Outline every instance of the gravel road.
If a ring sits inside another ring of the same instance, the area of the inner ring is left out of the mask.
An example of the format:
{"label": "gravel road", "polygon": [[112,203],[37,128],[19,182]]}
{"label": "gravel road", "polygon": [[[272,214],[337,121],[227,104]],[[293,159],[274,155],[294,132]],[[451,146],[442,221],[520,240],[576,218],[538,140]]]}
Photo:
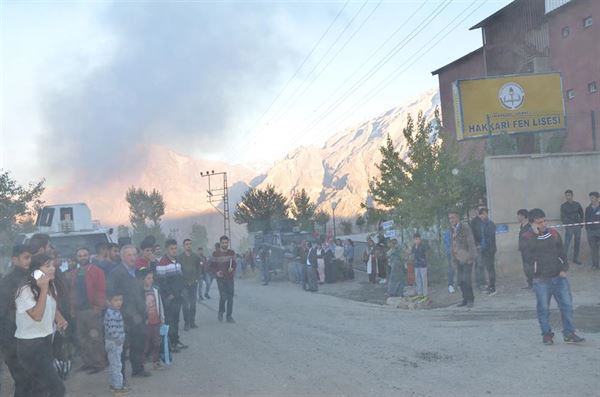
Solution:
{"label": "gravel road", "polygon": [[[204,301],[198,308],[199,329],[182,332],[184,342],[191,347],[176,355],[174,364],[170,368],[155,372],[151,378],[132,381],[132,396],[377,396],[597,396],[600,389],[600,333],[586,332],[587,343],[582,346],[566,345],[557,337],[558,343],[550,347],[542,345],[533,311],[534,298],[524,293],[520,300],[527,300],[520,307],[500,304],[501,298],[491,306],[483,302],[470,312],[454,307],[417,311],[403,311],[380,305],[359,302],[319,293],[307,293],[286,282],[262,286],[253,280],[237,281],[234,314],[237,324],[218,323],[216,317],[217,300]],[[66,384],[71,396],[110,396],[105,374],[90,375],[74,374]],[[2,397],[9,394],[3,381]],[[599,307],[589,308],[597,316]]]}

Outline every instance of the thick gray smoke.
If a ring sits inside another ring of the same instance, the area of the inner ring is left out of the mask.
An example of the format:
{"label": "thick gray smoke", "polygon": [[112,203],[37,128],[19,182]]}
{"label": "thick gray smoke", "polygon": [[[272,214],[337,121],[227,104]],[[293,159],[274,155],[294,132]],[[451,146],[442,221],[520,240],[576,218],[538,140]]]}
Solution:
{"label": "thick gray smoke", "polygon": [[108,64],[90,75],[77,85],[49,93],[45,100],[44,110],[50,133],[45,137],[43,158],[47,159],[50,171],[63,173],[68,172],[87,185],[100,184],[144,162],[143,153],[137,153],[136,145],[157,143],[191,152],[194,148],[221,151],[235,135],[231,130],[232,120],[242,115],[270,85],[278,81],[279,72],[297,56],[278,34],[274,25],[277,5],[249,6],[240,2],[225,4],[193,2],[138,3],[134,2],[116,2],[101,18],[116,39],[116,53]]}

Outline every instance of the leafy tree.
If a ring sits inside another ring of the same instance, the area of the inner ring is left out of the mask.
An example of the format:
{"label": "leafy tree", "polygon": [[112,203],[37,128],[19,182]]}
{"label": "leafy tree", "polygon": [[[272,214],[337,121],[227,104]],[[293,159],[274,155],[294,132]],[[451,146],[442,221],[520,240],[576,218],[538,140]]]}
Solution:
{"label": "leafy tree", "polygon": [[197,223],[193,223],[190,238],[195,249],[200,248],[204,248],[204,252],[208,252],[208,235],[207,230],[205,226]]}
{"label": "leafy tree", "polygon": [[119,225],[117,229],[117,234],[118,238],[125,238],[130,237],[129,227],[128,227],[124,225]]}
{"label": "leafy tree", "polygon": [[361,215],[359,215],[356,219],[355,224],[361,232],[362,232],[366,222],[365,218]]}
{"label": "leafy tree", "polygon": [[319,225],[323,228],[323,229],[324,234],[326,230],[326,226],[330,219],[330,215],[328,213],[321,209],[321,210],[316,211],[314,217],[314,222]]}
{"label": "leafy tree", "polygon": [[276,192],[274,186],[268,185],[263,189],[251,188],[245,192],[240,201],[236,206],[234,214],[234,221],[239,224],[247,224],[249,232],[262,231],[267,232],[272,230],[277,221],[287,219],[287,215],[289,207],[287,200],[281,193]]}
{"label": "leafy tree", "polygon": [[8,255],[18,233],[25,232],[32,232],[34,229],[34,223],[33,219],[34,213],[42,207],[43,203],[40,198],[45,188],[44,186],[45,180],[43,179],[37,182],[28,184],[28,186],[23,186],[18,183],[11,176],[9,171],[0,170],[0,250],[0,254]]}
{"label": "leafy tree", "polygon": [[306,231],[310,231],[312,228],[312,223],[311,221],[315,214],[316,209],[316,205],[311,202],[305,189],[303,188],[301,191],[295,194],[292,199],[292,204],[290,210],[292,217],[297,221],[299,226],[301,230]]}
{"label": "leafy tree", "polygon": [[162,194],[155,189],[149,192],[141,188],[136,188],[132,186],[126,193],[126,200],[129,205],[130,215],[129,219],[132,226],[133,232],[132,239],[135,244],[139,244],[146,236],[151,235],[155,237],[159,245],[165,242],[165,236],[162,232],[160,225],[161,218],[165,212],[165,203]]}
{"label": "leafy tree", "polygon": [[352,223],[349,221],[342,221],[341,224],[342,229],[342,233],[345,235],[349,235],[352,234]]}

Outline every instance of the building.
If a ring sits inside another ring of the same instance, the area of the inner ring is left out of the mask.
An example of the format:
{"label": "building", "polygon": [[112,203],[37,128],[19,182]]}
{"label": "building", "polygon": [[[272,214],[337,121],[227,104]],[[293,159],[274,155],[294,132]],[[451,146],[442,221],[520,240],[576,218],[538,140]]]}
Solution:
{"label": "building", "polygon": [[[456,138],[452,94],[452,83],[457,80],[515,74],[557,71],[562,73],[567,119],[567,129],[561,151],[584,151],[597,150],[598,143],[594,144],[593,133],[598,123],[592,124],[592,119],[600,113],[600,95],[597,90],[600,79],[600,22],[593,23],[593,15],[600,21],[600,0],[515,0],[470,29],[482,29],[482,47],[432,72],[438,76],[442,114],[449,139]],[[535,137],[530,135],[516,137],[519,153],[535,153]],[[484,146],[483,142],[464,142],[462,152],[481,151]]]}

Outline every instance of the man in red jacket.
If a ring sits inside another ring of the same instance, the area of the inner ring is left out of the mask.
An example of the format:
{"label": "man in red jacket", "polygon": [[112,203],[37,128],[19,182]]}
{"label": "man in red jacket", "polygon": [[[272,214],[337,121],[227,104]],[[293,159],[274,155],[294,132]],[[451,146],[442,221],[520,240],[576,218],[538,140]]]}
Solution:
{"label": "man in red jacket", "polygon": [[100,372],[106,365],[103,338],[103,325],[102,312],[106,305],[106,294],[105,276],[103,270],[90,262],[90,254],[88,248],[80,248],[77,252],[77,257],[79,268],[72,279],[71,290],[71,300],[73,315],[76,320],[76,332],[84,369],[92,373]]}
{"label": "man in red jacket", "polygon": [[219,241],[219,249],[215,250],[210,262],[210,269],[216,276],[220,297],[218,317],[218,321],[223,321],[223,315],[226,310],[226,320],[230,323],[235,323],[232,317],[234,290],[234,276],[236,268],[235,252],[229,248],[229,238],[226,236],[222,236]]}

